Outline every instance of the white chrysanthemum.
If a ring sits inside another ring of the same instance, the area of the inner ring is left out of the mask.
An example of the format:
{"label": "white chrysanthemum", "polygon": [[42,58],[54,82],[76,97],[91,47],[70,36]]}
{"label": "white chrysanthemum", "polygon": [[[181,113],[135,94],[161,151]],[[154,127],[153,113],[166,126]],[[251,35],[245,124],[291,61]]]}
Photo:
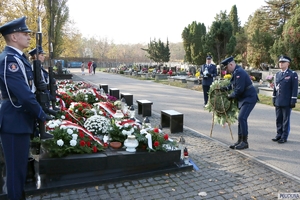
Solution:
{"label": "white chrysanthemum", "polygon": [[65,119],[65,116],[63,115],[62,114],[61,119]]}
{"label": "white chrysanthemum", "polygon": [[64,125],[62,125],[61,124],[60,129],[67,129],[68,127]]}
{"label": "white chrysanthemum", "polygon": [[67,132],[69,135],[73,134],[73,130],[69,128],[68,127]]}
{"label": "white chrysanthemum", "polygon": [[73,139],[71,140],[70,141],[70,145],[72,146],[76,146],[77,142],[77,141]]}
{"label": "white chrysanthemum", "polygon": [[147,130],[143,129],[139,132],[142,134],[147,134]]}
{"label": "white chrysanthemum", "polygon": [[126,128],[130,126],[130,124],[129,123],[125,123],[124,126]]}
{"label": "white chrysanthemum", "polygon": [[72,140],[77,140],[78,136],[78,134],[72,134]]}
{"label": "white chrysanthemum", "polygon": [[64,141],[62,139],[58,139],[60,140],[57,140],[57,145],[59,146],[63,146],[64,145]]}

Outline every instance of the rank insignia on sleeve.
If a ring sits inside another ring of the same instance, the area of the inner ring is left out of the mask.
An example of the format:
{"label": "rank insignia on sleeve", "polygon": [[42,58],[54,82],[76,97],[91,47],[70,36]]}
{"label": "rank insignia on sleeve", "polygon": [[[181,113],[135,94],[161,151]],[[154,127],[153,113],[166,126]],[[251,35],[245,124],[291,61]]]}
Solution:
{"label": "rank insignia on sleeve", "polygon": [[236,76],[236,78],[240,78],[240,76]]}
{"label": "rank insignia on sleeve", "polygon": [[10,63],[8,66],[9,71],[14,72],[18,71],[19,70],[19,66],[15,63]]}

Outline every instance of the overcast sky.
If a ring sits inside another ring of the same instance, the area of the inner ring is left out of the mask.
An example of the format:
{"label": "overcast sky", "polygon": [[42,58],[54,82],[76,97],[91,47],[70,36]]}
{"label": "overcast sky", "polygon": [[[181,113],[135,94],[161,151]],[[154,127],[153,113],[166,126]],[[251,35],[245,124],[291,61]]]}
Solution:
{"label": "overcast sky", "polygon": [[216,15],[225,10],[229,13],[233,5],[237,6],[238,15],[242,25],[247,21],[249,16],[254,14],[255,11],[265,4],[264,0],[253,0],[249,1],[237,0],[210,0],[206,1],[202,0],[85,0],[83,1],[69,0],[68,4],[70,11],[70,18],[75,21],[77,30],[78,28],[84,37],[96,36],[102,38],[107,38],[118,44],[131,44],[140,43],[147,44],[152,38],[161,39],[164,43],[168,38],[171,43],[182,42],[181,36],[182,30],[194,21],[204,23],[207,28],[212,24]]}

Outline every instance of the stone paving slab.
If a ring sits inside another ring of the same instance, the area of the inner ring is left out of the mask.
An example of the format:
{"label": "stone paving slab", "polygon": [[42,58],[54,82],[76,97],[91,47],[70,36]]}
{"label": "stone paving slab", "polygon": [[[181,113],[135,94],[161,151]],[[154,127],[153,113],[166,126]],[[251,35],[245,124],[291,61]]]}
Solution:
{"label": "stone paving slab", "polygon": [[[239,151],[232,150],[211,138],[202,135],[192,130],[185,128],[183,132],[171,134],[168,129],[164,128],[163,131],[169,133],[170,137],[178,141],[181,135],[185,140],[185,146],[188,148],[189,156],[199,169],[195,170],[165,174],[149,177],[142,177],[138,179],[131,180],[117,181],[84,188],[75,188],[71,190],[63,190],[51,193],[45,193],[40,195],[28,196],[27,199],[32,200],[42,199],[45,200],[49,199],[54,200],[68,200],[83,199],[87,200],[112,199],[121,199],[128,200],[135,199],[139,200],[162,199],[246,199],[277,199],[279,193],[291,193],[300,192],[300,183],[290,177],[240,153]],[[160,117],[157,113],[153,113],[149,119],[153,127],[160,125]],[[198,195],[201,192],[206,192],[207,196],[203,197]],[[143,120],[141,116],[136,116],[139,120]]]}

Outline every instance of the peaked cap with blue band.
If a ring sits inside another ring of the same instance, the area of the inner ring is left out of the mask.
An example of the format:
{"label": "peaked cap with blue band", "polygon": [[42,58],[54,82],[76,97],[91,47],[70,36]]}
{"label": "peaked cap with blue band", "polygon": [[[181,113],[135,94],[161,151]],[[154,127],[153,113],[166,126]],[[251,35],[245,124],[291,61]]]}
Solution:
{"label": "peaked cap with blue band", "polygon": [[[33,55],[37,54],[37,51],[35,47],[34,49],[33,49],[27,53],[31,56],[35,56]],[[39,46],[38,49],[38,51],[39,49],[38,54],[45,54],[45,53],[42,48],[42,47]]]}
{"label": "peaked cap with blue band", "polygon": [[19,18],[9,22],[5,24],[0,27],[0,32],[3,36],[16,32],[31,32],[33,31],[29,30],[27,26],[25,21],[26,21],[26,16]]}
{"label": "peaked cap with blue band", "polygon": [[228,64],[234,60],[234,57],[232,56],[227,58],[220,62],[222,63],[219,63],[226,67]]}
{"label": "peaked cap with blue band", "polygon": [[282,56],[279,57],[279,62],[291,62],[291,59],[287,56],[282,55]]}

